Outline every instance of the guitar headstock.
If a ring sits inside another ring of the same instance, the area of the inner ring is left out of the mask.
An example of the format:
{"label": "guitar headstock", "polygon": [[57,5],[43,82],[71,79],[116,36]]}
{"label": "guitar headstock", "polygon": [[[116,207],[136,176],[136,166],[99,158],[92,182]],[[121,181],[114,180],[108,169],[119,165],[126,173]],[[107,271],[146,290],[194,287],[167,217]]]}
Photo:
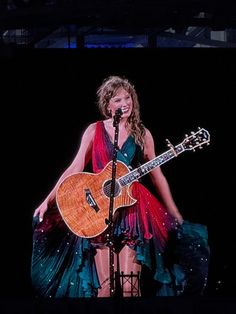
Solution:
{"label": "guitar headstock", "polygon": [[185,135],[185,139],[184,140],[181,144],[182,144],[185,150],[196,150],[194,149],[199,148],[201,149],[203,145],[207,144],[208,146],[210,143],[210,135],[208,131],[206,129],[202,128],[198,128],[198,131],[194,132],[191,132],[191,135]]}

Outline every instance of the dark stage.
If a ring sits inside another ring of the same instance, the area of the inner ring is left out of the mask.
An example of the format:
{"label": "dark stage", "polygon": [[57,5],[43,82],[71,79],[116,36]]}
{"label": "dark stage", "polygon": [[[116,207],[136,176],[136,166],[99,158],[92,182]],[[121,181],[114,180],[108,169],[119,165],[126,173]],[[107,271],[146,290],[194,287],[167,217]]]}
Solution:
{"label": "dark stage", "polygon": [[[1,299],[2,313],[94,313],[100,310],[104,313],[144,313],[216,313],[228,314],[235,313],[236,279],[234,204],[234,139],[233,135],[235,122],[233,108],[235,102],[236,62],[234,49],[152,49],[48,50],[16,50],[10,49],[1,56],[0,62],[1,72],[2,144],[2,184],[4,188],[2,192],[2,217],[1,284]],[[186,132],[196,131],[198,126],[208,129],[211,137],[211,144],[200,150],[185,152],[161,167],[170,185],[175,200],[186,220],[204,224],[208,227],[211,256],[208,283],[204,295],[175,298],[157,298],[153,297],[116,300],[112,299],[60,300],[33,300],[30,279],[30,264],[32,239],[31,226],[31,217],[34,210],[46,196],[62,172],[72,160],[77,150],[83,129],[91,122],[100,118],[96,104],[96,90],[103,78],[113,74],[126,76],[134,83],[140,100],[142,120],[155,136],[157,154],[168,150],[164,139],[168,138],[174,145],[181,143]]]}

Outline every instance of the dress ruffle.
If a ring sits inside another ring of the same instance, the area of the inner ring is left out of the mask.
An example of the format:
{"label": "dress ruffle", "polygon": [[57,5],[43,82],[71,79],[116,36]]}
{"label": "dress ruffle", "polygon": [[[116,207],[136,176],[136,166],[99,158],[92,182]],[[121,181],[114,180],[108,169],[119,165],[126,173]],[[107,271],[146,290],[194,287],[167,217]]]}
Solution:
{"label": "dress ruffle", "polygon": [[45,214],[44,220],[41,223],[36,216],[33,221],[34,232],[33,237],[33,244],[32,265],[31,269],[32,275],[32,283],[36,296],[41,297],[87,297],[96,296],[99,283],[94,258],[95,250],[88,239],[78,237],[70,231],[62,220],[56,206],[48,210]]}

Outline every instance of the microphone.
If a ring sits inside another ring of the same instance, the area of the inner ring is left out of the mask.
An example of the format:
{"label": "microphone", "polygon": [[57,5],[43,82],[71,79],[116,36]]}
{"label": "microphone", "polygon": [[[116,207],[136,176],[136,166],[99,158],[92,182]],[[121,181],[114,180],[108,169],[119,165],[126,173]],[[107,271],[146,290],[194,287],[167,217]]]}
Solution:
{"label": "microphone", "polygon": [[114,128],[120,121],[121,117],[123,113],[122,109],[120,108],[118,108],[115,112],[113,123]]}
{"label": "microphone", "polygon": [[115,115],[120,116],[124,113],[123,112],[121,108],[119,108],[115,111]]}

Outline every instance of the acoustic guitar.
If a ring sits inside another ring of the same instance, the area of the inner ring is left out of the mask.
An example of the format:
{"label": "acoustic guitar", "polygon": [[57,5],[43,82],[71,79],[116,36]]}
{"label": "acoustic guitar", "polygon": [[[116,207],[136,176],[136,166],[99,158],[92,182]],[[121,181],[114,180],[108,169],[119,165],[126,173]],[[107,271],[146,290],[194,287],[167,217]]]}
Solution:
{"label": "acoustic guitar", "polygon": [[[59,186],[56,193],[56,200],[58,208],[63,219],[71,231],[80,237],[88,238],[92,238],[97,236],[104,232],[108,227],[108,223],[110,200],[111,187],[112,167],[112,161],[110,161],[100,173],[96,173],[80,172],[70,175],[63,180]],[[210,139],[209,131],[199,127],[197,132],[191,132],[190,136],[186,135],[184,140],[180,144],[173,146],[167,139],[169,148],[168,150],[135,169],[131,170],[121,161],[117,161],[116,170],[115,190],[113,198],[113,216],[118,208],[125,207],[133,205],[136,201],[132,196],[130,192],[130,188],[131,184],[157,167],[158,167],[185,151],[190,150],[194,151],[197,148],[201,148],[205,144],[209,145]]]}

